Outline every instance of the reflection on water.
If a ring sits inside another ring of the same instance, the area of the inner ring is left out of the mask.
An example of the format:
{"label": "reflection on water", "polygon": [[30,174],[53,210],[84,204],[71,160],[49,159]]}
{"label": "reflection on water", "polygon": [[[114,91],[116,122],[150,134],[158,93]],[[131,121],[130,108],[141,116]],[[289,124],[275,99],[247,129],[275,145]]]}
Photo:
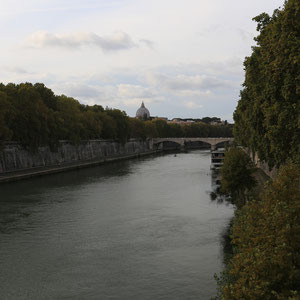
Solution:
{"label": "reflection on water", "polygon": [[219,205],[210,201],[211,184],[210,161],[210,153],[205,151],[197,151],[189,153],[171,154],[113,163],[97,167],[53,175],[0,186],[0,299],[59,299],[63,298],[78,299],[208,299],[216,293],[216,285],[212,275],[222,269],[222,256],[220,236],[223,229],[232,215],[232,206]]}

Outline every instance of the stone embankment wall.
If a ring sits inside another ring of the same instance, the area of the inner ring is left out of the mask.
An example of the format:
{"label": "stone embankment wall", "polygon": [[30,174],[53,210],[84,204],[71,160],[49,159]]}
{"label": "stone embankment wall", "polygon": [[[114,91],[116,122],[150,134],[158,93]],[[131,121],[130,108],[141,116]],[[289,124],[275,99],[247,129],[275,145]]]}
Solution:
{"label": "stone embankment wall", "polygon": [[27,150],[18,143],[14,142],[6,143],[0,151],[0,173],[23,170],[41,167],[60,166],[67,164],[78,162],[104,160],[107,158],[132,156],[142,154],[154,152],[152,140],[148,140],[144,141],[135,139],[131,139],[127,143],[122,144],[112,140],[92,140],[84,142],[78,145],[74,145],[68,141],[61,141],[56,151],[51,151],[48,146],[40,147],[34,152]]}
{"label": "stone embankment wall", "polygon": [[252,151],[247,148],[245,148],[246,152],[247,152],[251,159],[258,168],[259,168],[267,175],[271,178],[273,179],[277,176],[278,172],[278,169],[274,167],[275,168],[270,169],[268,164],[265,162],[260,160],[258,157],[257,153],[253,153]]}

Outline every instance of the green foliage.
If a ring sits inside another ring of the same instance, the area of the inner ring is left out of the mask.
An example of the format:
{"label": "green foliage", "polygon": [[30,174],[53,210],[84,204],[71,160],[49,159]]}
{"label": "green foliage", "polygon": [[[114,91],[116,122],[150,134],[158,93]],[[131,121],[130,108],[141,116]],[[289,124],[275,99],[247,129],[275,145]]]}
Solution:
{"label": "green foliage", "polygon": [[242,209],[237,212],[233,226],[232,241],[235,251],[234,255],[219,282],[222,294],[220,299],[271,299],[299,299],[300,293],[299,287],[300,277],[300,166],[290,163],[281,169],[279,175],[266,189],[262,195],[260,201],[252,201],[247,203]]}
{"label": "green foliage", "polygon": [[60,140],[69,140],[74,143],[78,143],[83,140],[92,139],[107,138],[118,139],[123,141],[129,137],[129,123],[128,118],[125,113],[118,110],[110,110],[107,112],[99,105],[90,106],[81,104],[76,100],[65,95],[55,96],[53,92],[40,83],[33,85],[29,83],[19,84],[20,85],[10,84],[6,85],[0,84],[0,142],[8,141],[12,140],[21,142],[24,146],[34,150],[39,146],[48,145],[54,149]]}
{"label": "green foliage", "polygon": [[257,44],[253,49],[252,55],[246,58],[244,64],[246,73],[244,85],[234,116],[235,123],[234,136],[239,143],[250,148],[258,154],[260,159],[266,161],[270,167],[278,166],[289,158],[299,162],[300,152],[300,40],[300,2],[296,0],[290,0],[285,2],[283,10],[275,10],[272,16],[263,13],[253,19],[258,23],[257,29],[260,33],[256,39]]}
{"label": "green foliage", "polygon": [[116,125],[116,136],[118,140],[124,143],[125,143],[130,136],[130,130],[129,119],[124,111],[121,111],[117,109],[106,109],[106,111],[107,115],[111,117],[114,121]]}
{"label": "green foliage", "polygon": [[52,90],[46,87],[45,86],[45,85],[41,83],[37,83],[32,87],[39,93],[42,100],[48,108],[50,108],[54,110],[57,110],[57,100]]}
{"label": "green foliage", "polygon": [[83,124],[81,119],[82,115],[80,108],[80,103],[76,100],[72,98],[63,95],[57,97],[57,110],[58,108],[60,118],[63,120],[63,125],[60,129],[59,134],[60,139],[68,139],[77,144],[83,136],[84,138],[84,129]]}
{"label": "green foliage", "polygon": [[44,104],[38,92],[29,84],[20,84],[17,88],[15,96],[11,99],[13,104],[14,112],[14,117],[11,124],[11,129],[13,132],[13,139],[22,142],[25,146],[29,146],[31,149],[35,149],[37,146],[42,145],[48,143],[48,135],[49,129],[47,120],[48,118],[48,108]]}
{"label": "green foliage", "polygon": [[155,137],[172,137],[193,136],[197,137],[210,136],[232,136],[232,131],[230,126],[213,126],[202,123],[184,126],[177,124],[170,124],[163,120],[143,121],[134,118],[129,118],[124,111],[107,108],[104,110],[102,106],[96,105],[92,106],[80,104],[76,99],[62,95],[57,96],[42,83],[37,83],[33,85],[30,83],[24,83],[17,85],[11,83],[6,85],[0,83],[0,143],[7,141],[16,141],[21,142],[24,146],[34,150],[43,145],[49,145],[52,149],[56,148],[60,140],[69,140],[74,143],[78,143],[83,140],[98,139],[113,139],[124,143],[130,138],[138,138],[143,139]]}
{"label": "green foliage", "polygon": [[12,109],[11,104],[8,99],[8,96],[4,93],[0,91],[0,144],[2,140],[3,141],[10,140],[10,139],[12,136],[12,132],[10,128],[9,119],[11,116],[12,118]]}
{"label": "green foliage", "polygon": [[232,127],[229,125],[212,125],[206,124],[202,122],[197,122],[190,124],[184,124],[168,123],[163,120],[154,120],[145,122],[146,126],[148,130],[147,136],[152,137],[232,137]]}
{"label": "green foliage", "polygon": [[139,138],[145,140],[147,136],[146,127],[145,122],[144,122],[139,119],[134,118],[130,118],[129,122],[130,126],[131,137],[134,138]]}
{"label": "green foliage", "polygon": [[[236,211],[232,232],[232,242],[234,254],[218,281],[220,289],[219,299],[300,299],[300,170],[300,29],[300,2],[296,0],[287,0],[282,9],[275,10],[272,16],[264,13],[254,18],[257,23],[259,34],[255,40],[257,44],[253,49],[252,55],[246,58],[244,64],[246,73],[244,85],[234,116],[235,123],[234,132],[235,139],[242,145],[249,147],[252,151],[257,153],[260,159],[266,161],[270,167],[282,165],[279,174],[275,179],[256,200],[248,201]],[[233,186],[229,185],[229,189],[239,189],[232,180]]]}
{"label": "green foliage", "polygon": [[170,126],[168,126],[167,122],[163,120],[154,120],[153,122],[156,128],[156,130],[159,138],[160,137],[168,137],[170,134]]}
{"label": "green foliage", "polygon": [[248,155],[244,151],[239,148],[233,147],[226,153],[225,157],[224,162],[221,169],[221,178],[222,192],[231,195],[231,200],[238,208],[244,205],[247,199],[247,191],[254,187],[256,181],[252,175],[254,170],[252,163]]}
{"label": "green foliage", "polygon": [[158,137],[158,132],[154,122],[150,121],[146,121],[145,123],[144,121],[145,126],[145,130],[146,134],[147,137],[152,138]]}

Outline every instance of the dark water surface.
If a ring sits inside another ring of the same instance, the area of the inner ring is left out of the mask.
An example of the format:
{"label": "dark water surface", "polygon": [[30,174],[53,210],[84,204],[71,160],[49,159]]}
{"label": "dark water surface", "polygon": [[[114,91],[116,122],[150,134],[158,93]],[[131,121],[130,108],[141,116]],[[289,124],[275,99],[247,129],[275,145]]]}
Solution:
{"label": "dark water surface", "polygon": [[222,269],[222,257],[221,234],[233,213],[232,208],[223,204],[217,204],[210,201],[209,193],[212,189],[212,180],[210,170],[210,153],[205,151],[196,151],[188,153],[171,154],[128,161],[119,162],[93,168],[47,176],[9,184],[0,185],[0,299],[181,299],[208,299],[216,294],[216,285],[213,275]]}

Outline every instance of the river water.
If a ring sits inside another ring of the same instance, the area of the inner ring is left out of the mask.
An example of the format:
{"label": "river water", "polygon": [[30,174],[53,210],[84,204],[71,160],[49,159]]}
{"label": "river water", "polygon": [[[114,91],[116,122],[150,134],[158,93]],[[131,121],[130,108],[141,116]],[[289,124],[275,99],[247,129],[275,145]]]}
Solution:
{"label": "river water", "polygon": [[222,255],[221,235],[233,213],[232,206],[211,202],[209,194],[212,189],[212,180],[210,168],[210,152],[201,150],[188,153],[169,154],[113,163],[92,168],[58,174],[12,183],[0,185],[0,299],[173,299],[208,299],[216,294],[216,285],[213,275],[222,269]]}

